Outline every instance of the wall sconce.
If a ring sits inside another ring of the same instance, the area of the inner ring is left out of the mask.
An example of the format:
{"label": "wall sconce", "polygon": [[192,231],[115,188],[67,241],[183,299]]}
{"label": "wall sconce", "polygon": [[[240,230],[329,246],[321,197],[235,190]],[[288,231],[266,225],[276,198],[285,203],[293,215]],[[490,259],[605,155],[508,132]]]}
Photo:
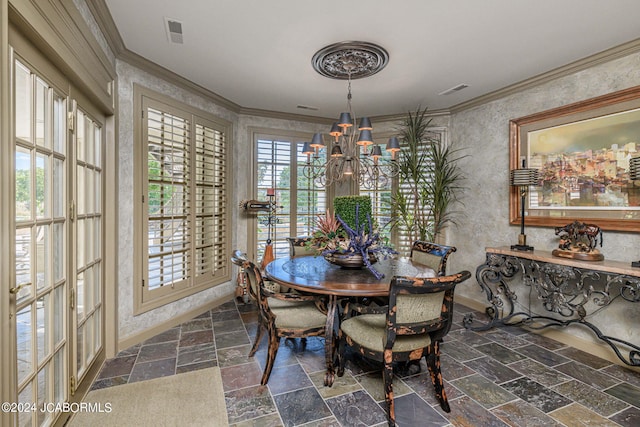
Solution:
{"label": "wall sconce", "polygon": [[535,185],[539,185],[539,169],[524,168],[524,160],[523,162],[523,168],[511,170],[510,175],[510,184],[513,186],[518,186],[520,191],[521,201],[521,231],[518,237],[518,244],[510,246],[512,250],[527,251],[533,251],[534,247],[526,245],[525,224],[525,204],[527,191],[529,186]]}
{"label": "wall sconce", "polygon": [[[631,181],[636,181],[640,180],[640,157],[635,157],[630,159],[629,176]],[[640,261],[635,261],[631,263],[632,267],[640,268]],[[635,185],[635,183],[632,184]]]}

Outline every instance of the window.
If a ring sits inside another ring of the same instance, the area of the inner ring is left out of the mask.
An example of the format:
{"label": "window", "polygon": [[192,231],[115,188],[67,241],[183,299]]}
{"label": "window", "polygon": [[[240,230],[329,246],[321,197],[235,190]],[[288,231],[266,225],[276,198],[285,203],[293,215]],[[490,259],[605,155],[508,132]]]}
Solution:
{"label": "window", "polygon": [[[401,255],[409,255],[413,241],[417,239],[417,237],[411,237],[406,229],[403,229],[401,225],[394,229],[393,238],[394,247]],[[422,147],[426,147],[432,141],[446,141],[446,132],[444,128],[434,128],[426,132],[425,140]],[[414,200],[408,185],[400,186],[400,191],[410,200]],[[394,187],[399,185],[396,177]]]}
{"label": "window", "polygon": [[227,161],[229,124],[206,113],[136,88],[139,93],[141,108],[141,138],[137,153],[139,157],[136,163],[147,165],[139,174],[139,208],[142,270],[137,308],[142,312],[229,280],[229,210],[227,204]]}
{"label": "window", "polygon": [[269,234],[269,216],[266,212],[258,214],[257,229],[257,259],[261,261],[268,238],[272,240],[273,250],[276,257],[287,256],[290,251],[286,237],[303,236],[310,235],[315,227],[317,215],[325,213],[326,209],[326,195],[324,187],[316,187],[312,181],[304,176],[303,167],[306,162],[306,155],[302,154],[302,142],[305,138],[310,140],[310,135],[292,136],[254,135],[256,150],[256,181],[256,198],[262,201],[267,200],[266,191],[270,188],[275,188],[276,216],[272,219],[271,234]]}
{"label": "window", "polygon": [[[387,179],[389,178],[381,177],[372,181],[363,183],[359,189],[359,195],[365,196],[369,196],[371,200],[372,215],[372,219],[377,226],[381,236],[390,239],[392,235],[391,228],[391,200],[392,190],[395,178]],[[385,162],[390,160],[391,154],[384,149],[382,151]]]}

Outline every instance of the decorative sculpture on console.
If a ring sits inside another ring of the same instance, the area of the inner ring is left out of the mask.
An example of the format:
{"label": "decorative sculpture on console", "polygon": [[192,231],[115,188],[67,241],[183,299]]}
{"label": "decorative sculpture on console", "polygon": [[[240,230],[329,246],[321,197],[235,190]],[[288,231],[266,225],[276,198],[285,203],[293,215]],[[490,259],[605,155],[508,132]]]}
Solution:
{"label": "decorative sculpture on console", "polygon": [[600,239],[599,245],[602,246],[603,240],[601,228],[593,224],[587,224],[577,220],[564,226],[555,228],[555,233],[560,239],[559,248],[552,251],[553,256],[589,261],[600,261],[604,259],[604,255],[596,249],[598,242],[598,236]]}

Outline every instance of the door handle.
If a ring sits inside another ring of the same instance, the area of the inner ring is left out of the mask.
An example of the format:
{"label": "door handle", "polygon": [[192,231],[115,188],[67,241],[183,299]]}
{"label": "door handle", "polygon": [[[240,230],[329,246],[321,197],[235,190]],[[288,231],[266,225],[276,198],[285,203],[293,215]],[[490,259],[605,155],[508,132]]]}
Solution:
{"label": "door handle", "polygon": [[15,287],[13,287],[9,289],[10,294],[17,294],[23,287],[32,285],[32,283],[25,283]]}

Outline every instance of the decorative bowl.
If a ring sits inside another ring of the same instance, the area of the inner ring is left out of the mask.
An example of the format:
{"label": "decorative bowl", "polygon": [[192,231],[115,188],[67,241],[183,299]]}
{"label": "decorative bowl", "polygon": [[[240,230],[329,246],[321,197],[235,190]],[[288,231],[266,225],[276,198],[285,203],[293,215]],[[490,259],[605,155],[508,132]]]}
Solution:
{"label": "decorative bowl", "polygon": [[[363,258],[360,254],[332,254],[324,256],[324,257],[328,262],[339,266],[343,268],[355,269],[364,267],[365,266]],[[370,264],[374,264],[378,260],[374,254],[368,254]]]}

